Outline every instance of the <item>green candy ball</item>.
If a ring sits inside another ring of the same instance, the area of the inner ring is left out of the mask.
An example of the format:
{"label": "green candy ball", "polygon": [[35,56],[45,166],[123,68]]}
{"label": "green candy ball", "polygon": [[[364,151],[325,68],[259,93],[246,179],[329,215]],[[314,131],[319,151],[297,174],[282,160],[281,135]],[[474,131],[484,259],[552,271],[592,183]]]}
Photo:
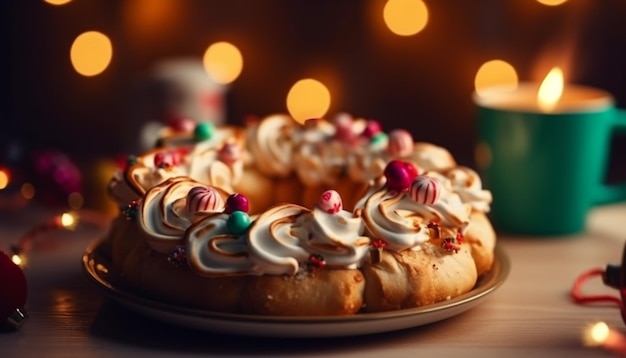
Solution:
{"label": "green candy ball", "polygon": [[215,130],[215,126],[213,123],[209,122],[203,122],[197,124],[194,130],[194,137],[196,141],[202,141],[210,139],[214,134]]}
{"label": "green candy ball", "polygon": [[236,211],[232,212],[229,217],[227,223],[227,227],[230,232],[237,235],[243,234],[247,230],[251,223],[251,220],[248,214],[242,211]]}
{"label": "green candy ball", "polygon": [[373,146],[379,146],[386,145],[387,142],[388,144],[388,136],[385,132],[380,132],[376,134],[370,139],[370,145]]}

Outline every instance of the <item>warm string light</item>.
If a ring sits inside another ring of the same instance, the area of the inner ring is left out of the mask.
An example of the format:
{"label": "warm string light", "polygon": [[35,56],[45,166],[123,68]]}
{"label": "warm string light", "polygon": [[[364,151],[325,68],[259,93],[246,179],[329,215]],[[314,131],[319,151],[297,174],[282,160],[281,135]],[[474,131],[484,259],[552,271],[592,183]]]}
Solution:
{"label": "warm string light", "polygon": [[79,211],[69,211],[56,215],[45,221],[33,227],[29,230],[12,245],[10,249],[11,253],[11,260],[18,266],[22,268],[26,267],[28,263],[28,255],[35,243],[37,237],[51,232],[60,230],[65,231],[72,231],[76,229],[79,224],[90,224],[102,228],[106,228],[108,224],[107,218],[102,214],[98,212],[83,209]]}
{"label": "warm string light", "polygon": [[615,354],[626,356],[626,336],[622,333],[611,328],[604,322],[597,322],[592,324],[591,324],[584,329],[582,338],[584,346],[593,347],[600,347]]}

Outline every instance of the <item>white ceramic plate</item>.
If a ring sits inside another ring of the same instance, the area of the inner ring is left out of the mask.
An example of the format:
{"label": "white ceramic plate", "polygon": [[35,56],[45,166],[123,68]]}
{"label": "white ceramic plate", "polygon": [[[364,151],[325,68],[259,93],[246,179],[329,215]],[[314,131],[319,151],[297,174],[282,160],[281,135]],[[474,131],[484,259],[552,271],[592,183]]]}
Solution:
{"label": "white ceramic plate", "polygon": [[328,337],[351,336],[385,332],[420,326],[449,318],[471,309],[483,301],[504,282],[510,270],[510,260],[501,248],[496,248],[494,266],[490,273],[481,279],[473,290],[465,294],[447,301],[418,308],[378,313],[364,313],[351,316],[297,317],[283,317],[230,314],[193,309],[161,302],[135,294],[112,283],[110,277],[111,262],[100,241],[96,241],[87,248],[82,258],[84,273],[112,299],[136,312],[161,321],[190,328],[222,333],[256,336],[277,337]]}

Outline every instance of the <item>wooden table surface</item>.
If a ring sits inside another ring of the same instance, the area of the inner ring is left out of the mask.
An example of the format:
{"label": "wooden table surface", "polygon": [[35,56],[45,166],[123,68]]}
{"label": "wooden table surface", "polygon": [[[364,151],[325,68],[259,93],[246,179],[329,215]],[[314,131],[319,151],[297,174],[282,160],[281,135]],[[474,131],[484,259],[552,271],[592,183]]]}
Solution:
{"label": "wooden table surface", "polygon": [[[500,235],[499,244],[511,260],[511,271],[505,283],[479,305],[464,313],[436,323],[395,332],[353,337],[314,339],[286,338],[257,338],[223,335],[173,326],[140,315],[104,297],[101,291],[88,280],[81,267],[81,257],[86,245],[103,235],[104,229],[82,224],[73,232],[62,231],[39,235],[29,256],[29,265],[25,270],[29,288],[29,293],[26,309],[30,317],[19,331],[0,333],[0,357],[84,357],[133,356],[140,357],[195,356],[210,357],[267,356],[382,357],[517,357],[604,357],[612,355],[603,349],[584,347],[581,340],[583,330],[589,323],[601,320],[620,331],[626,331],[616,306],[582,305],[573,304],[569,296],[570,288],[579,274],[593,267],[603,268],[609,263],[620,263],[626,235],[626,204],[598,207],[590,212],[586,233],[569,237],[551,238],[529,238]],[[3,212],[0,219],[0,250],[5,250],[30,228],[51,215],[47,210],[30,208],[11,212]],[[590,293],[618,293],[603,286],[599,279],[588,284],[584,289]]]}

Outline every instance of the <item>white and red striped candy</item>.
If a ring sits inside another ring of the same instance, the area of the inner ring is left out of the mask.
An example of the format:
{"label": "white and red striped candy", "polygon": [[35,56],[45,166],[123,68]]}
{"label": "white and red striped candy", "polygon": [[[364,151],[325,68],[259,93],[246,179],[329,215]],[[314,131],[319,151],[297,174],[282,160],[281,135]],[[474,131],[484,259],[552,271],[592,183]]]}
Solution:
{"label": "white and red striped candy", "polygon": [[187,204],[187,209],[189,213],[208,212],[222,211],[225,205],[223,199],[217,190],[211,187],[199,186],[193,188],[188,192],[186,204]]}
{"label": "white and red striped candy", "polygon": [[432,205],[436,203],[440,196],[441,192],[441,188],[440,184],[437,179],[424,175],[420,175],[414,179],[411,185],[410,191],[410,195],[412,199],[418,203],[428,205]]}
{"label": "white and red striped candy", "polygon": [[414,142],[412,134],[405,130],[400,129],[391,131],[389,134],[388,152],[392,157],[397,158],[401,158],[409,156],[413,152]]}
{"label": "white and red striped candy", "polygon": [[334,190],[328,190],[321,194],[318,204],[320,208],[325,212],[331,214],[335,214],[342,210],[342,199],[339,193]]}

